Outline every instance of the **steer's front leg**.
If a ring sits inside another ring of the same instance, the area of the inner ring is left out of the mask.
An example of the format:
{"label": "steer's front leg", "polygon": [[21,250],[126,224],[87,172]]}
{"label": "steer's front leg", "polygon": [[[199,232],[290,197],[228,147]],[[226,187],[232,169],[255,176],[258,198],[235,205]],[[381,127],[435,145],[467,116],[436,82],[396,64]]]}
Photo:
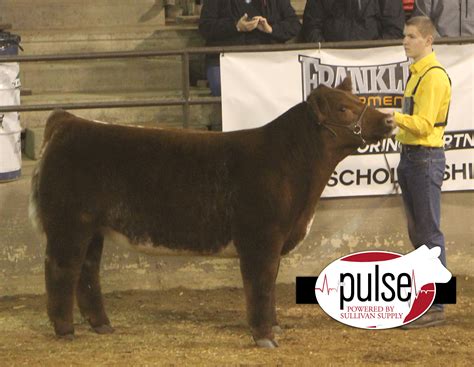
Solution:
{"label": "steer's front leg", "polygon": [[275,246],[275,242],[268,244],[268,241],[265,245],[253,246],[248,247],[240,253],[240,265],[244,286],[246,301],[248,322],[251,328],[253,337],[257,346],[267,348],[276,348],[278,345],[274,338],[274,334],[272,328],[274,326],[276,314],[275,305],[275,282],[278,271],[280,259],[280,246]]}

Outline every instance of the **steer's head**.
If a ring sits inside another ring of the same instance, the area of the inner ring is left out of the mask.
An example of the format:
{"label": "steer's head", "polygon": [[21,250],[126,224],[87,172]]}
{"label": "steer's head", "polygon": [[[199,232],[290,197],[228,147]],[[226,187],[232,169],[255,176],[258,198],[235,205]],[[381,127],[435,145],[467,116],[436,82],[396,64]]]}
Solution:
{"label": "steer's head", "polygon": [[395,125],[391,115],[383,113],[362,103],[356,95],[352,94],[352,85],[350,77],[346,77],[342,83],[334,89],[320,84],[308,97],[307,102],[314,113],[318,124],[330,131],[333,135],[345,140],[344,142],[355,147],[361,146],[367,143],[374,143],[391,135]]}

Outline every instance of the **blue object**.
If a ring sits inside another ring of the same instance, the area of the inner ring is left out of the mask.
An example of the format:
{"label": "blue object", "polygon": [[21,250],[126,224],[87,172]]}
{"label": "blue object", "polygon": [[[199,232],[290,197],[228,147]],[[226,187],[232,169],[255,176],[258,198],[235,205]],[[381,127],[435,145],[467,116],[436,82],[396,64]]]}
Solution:
{"label": "blue object", "polygon": [[207,68],[207,77],[212,96],[221,96],[221,83],[220,70],[220,66],[216,65],[208,65]]}
{"label": "blue object", "polygon": [[[445,169],[445,153],[443,148],[434,148],[419,146],[409,146],[403,145],[399,164],[397,170],[399,184],[402,191],[402,196],[408,223],[408,232],[411,243],[416,248],[425,245],[429,248],[440,247],[441,251],[439,258],[442,263],[446,268],[445,240],[440,228],[440,222],[441,188],[443,181]],[[443,305],[433,305],[441,310]]]}
{"label": "blue object", "polygon": [[20,43],[22,38],[18,35],[12,34],[9,32],[0,31],[0,55],[18,55],[18,51],[19,47],[21,49]]}

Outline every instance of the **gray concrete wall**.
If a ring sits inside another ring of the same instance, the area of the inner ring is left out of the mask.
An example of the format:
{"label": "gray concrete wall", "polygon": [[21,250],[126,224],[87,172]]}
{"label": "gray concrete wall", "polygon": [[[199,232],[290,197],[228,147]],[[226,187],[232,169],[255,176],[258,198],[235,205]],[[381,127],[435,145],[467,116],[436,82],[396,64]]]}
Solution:
{"label": "gray concrete wall", "polygon": [[28,29],[40,31],[50,29],[80,29],[98,27],[123,27],[141,25],[164,25],[165,19],[162,0],[66,0],[1,0],[2,13],[0,17],[0,21],[13,24],[16,29]]}
{"label": "gray concrete wall", "polygon": [[[308,237],[296,250],[283,260],[277,282],[291,283],[298,276],[311,275],[316,276],[332,260],[352,252],[373,249],[387,250],[403,253],[411,250],[406,233],[405,220],[400,196],[384,197],[329,199],[322,200],[318,206],[315,220]],[[102,282],[105,291],[132,289],[163,289],[181,286],[195,289],[228,286],[241,287],[238,259],[184,257],[166,257],[156,258],[124,249],[113,243],[106,243],[102,267]],[[44,240],[33,231],[27,219],[27,205],[33,161],[23,161],[23,177],[17,181],[0,184],[0,295],[44,293],[43,266]],[[456,275],[474,275],[474,192],[444,193],[442,197],[442,225],[447,241],[448,268]]]}
{"label": "gray concrete wall", "polygon": [[[12,23],[11,32],[21,36],[23,50],[20,54],[26,56],[48,54],[63,54],[120,51],[164,50],[199,46],[205,44],[195,25],[165,25],[165,20],[162,0],[69,0],[5,0],[0,2],[0,23]],[[20,63],[20,78],[23,89],[29,91],[32,95],[22,95],[22,104],[72,103],[106,101],[123,101],[141,99],[172,98],[182,94],[181,62],[179,57],[151,58],[25,63]],[[181,126],[182,108],[154,107],[143,109],[109,109],[107,115],[113,122],[122,123],[145,124],[153,122],[177,124]],[[22,113],[22,128],[36,128],[44,126],[47,113],[39,111]],[[204,57],[195,55],[190,58],[190,72],[193,85],[199,80],[205,80]],[[210,124],[194,107],[191,116],[191,124]],[[87,117],[101,120],[101,109],[84,111]],[[192,95],[210,93],[207,88],[193,88]],[[209,108],[199,106],[198,110],[210,113]]]}

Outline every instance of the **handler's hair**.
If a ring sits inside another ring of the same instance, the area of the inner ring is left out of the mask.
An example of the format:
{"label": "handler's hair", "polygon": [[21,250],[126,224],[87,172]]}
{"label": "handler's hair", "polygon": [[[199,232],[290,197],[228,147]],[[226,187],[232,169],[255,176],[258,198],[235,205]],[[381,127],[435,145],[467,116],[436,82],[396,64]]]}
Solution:
{"label": "handler's hair", "polygon": [[434,39],[437,33],[436,29],[433,23],[429,17],[425,16],[416,16],[407,20],[406,25],[409,26],[415,26],[421,34],[423,37],[427,37],[431,35]]}

